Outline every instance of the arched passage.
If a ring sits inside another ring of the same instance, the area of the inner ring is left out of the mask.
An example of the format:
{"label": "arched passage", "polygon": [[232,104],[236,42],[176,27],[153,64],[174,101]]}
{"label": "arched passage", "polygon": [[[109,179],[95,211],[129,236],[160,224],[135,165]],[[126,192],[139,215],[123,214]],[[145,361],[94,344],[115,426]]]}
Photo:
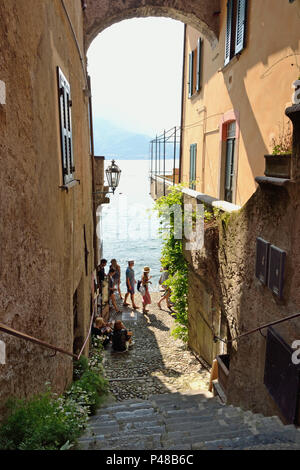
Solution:
{"label": "arched passage", "polygon": [[219,22],[220,0],[121,0],[87,0],[86,2],[84,32],[85,32],[85,46],[87,50],[93,40],[101,31],[115,23],[123,20],[138,17],[160,16],[173,18],[179,20],[192,26],[204,34],[210,42],[213,48],[217,44],[219,31]]}

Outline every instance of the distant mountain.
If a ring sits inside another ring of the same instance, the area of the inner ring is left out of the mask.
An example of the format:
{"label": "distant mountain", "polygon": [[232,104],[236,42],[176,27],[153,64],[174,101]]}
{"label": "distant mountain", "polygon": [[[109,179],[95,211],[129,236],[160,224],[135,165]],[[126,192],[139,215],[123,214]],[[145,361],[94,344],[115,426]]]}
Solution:
{"label": "distant mountain", "polygon": [[104,156],[108,159],[115,158],[119,160],[123,160],[127,159],[133,160],[138,159],[145,160],[149,158],[149,143],[152,137],[142,134],[134,133],[117,127],[113,124],[100,118],[94,118],[94,135],[95,155]]}

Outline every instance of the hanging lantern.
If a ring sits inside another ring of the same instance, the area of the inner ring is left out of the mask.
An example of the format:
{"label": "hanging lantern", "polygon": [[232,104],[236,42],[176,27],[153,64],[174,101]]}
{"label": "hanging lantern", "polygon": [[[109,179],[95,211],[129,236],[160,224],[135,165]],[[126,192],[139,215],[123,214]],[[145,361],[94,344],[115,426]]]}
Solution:
{"label": "hanging lantern", "polygon": [[119,167],[115,164],[115,160],[112,160],[112,164],[106,169],[106,175],[109,187],[111,188],[113,193],[114,193],[119,184],[121,173],[121,171]]}

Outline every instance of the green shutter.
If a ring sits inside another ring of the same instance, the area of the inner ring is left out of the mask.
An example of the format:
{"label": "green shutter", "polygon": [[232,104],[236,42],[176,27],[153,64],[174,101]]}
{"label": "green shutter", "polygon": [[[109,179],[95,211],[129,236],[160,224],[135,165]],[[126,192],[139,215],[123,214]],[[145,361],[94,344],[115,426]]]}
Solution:
{"label": "green shutter", "polygon": [[246,22],[247,4],[247,0],[238,0],[237,5],[236,35],[235,42],[235,54],[239,53],[243,50],[245,46],[246,28]]}
{"label": "green shutter", "polygon": [[226,29],[225,50],[225,58],[224,65],[228,64],[231,58],[231,43],[232,33],[233,13],[233,0],[228,0],[227,5],[227,24]]}
{"label": "green shutter", "polygon": [[198,39],[197,58],[197,76],[196,91],[199,92],[201,88],[201,78],[202,58],[202,46],[203,42],[201,38]]}
{"label": "green shutter", "polygon": [[196,186],[194,182],[196,179],[196,166],[197,148],[197,144],[192,144],[190,147],[190,188],[195,190]]}
{"label": "green shutter", "polygon": [[193,75],[194,57],[194,51],[191,51],[189,55],[189,98],[191,98],[193,94]]}

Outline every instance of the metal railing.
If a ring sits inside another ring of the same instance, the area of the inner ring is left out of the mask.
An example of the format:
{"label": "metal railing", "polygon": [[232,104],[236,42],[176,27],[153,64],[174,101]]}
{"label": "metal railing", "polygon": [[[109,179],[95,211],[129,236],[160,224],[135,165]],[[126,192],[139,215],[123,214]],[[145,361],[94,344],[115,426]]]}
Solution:
{"label": "metal railing", "polygon": [[89,331],[79,354],[77,355],[72,352],[68,351],[64,349],[53,345],[44,341],[31,336],[0,323],[0,331],[11,336],[13,336],[38,345],[45,348],[50,349],[55,351],[55,356],[57,352],[67,355],[77,360],[79,360],[82,355],[91,334],[92,326],[94,318],[94,315],[92,315],[89,328]]}
{"label": "metal railing", "polygon": [[[155,177],[158,176],[173,175],[173,184],[176,184],[176,166],[177,164],[179,169],[180,157],[181,127],[175,127],[165,131],[154,139],[150,141],[150,178],[155,179],[155,190],[157,194],[157,181]],[[166,170],[166,160],[172,160],[173,170]],[[166,186],[164,182],[164,195],[166,195]]]}
{"label": "metal railing", "polygon": [[220,341],[226,344],[232,343],[232,342],[237,340],[243,337],[248,336],[254,333],[259,331],[262,335],[261,330],[262,330],[270,326],[273,326],[284,322],[289,321],[298,317],[300,317],[300,313],[297,313],[290,316],[286,317],[282,319],[273,321],[256,328],[248,331],[237,336],[229,340],[225,340],[216,335],[214,335],[214,341],[216,342]]}

